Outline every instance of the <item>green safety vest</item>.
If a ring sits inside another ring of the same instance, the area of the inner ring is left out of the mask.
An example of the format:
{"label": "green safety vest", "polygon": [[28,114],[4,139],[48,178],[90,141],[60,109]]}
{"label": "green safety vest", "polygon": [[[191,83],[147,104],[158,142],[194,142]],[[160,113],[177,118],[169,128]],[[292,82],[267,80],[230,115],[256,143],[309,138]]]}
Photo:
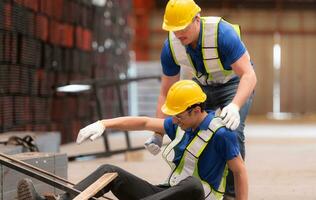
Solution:
{"label": "green safety vest", "polygon": [[[220,17],[201,17],[202,27],[202,48],[201,48],[204,66],[207,74],[203,74],[197,71],[192,62],[190,55],[186,53],[185,45],[182,45],[180,40],[176,38],[175,34],[173,32],[169,32],[169,43],[173,58],[177,65],[179,65],[182,67],[188,67],[193,68],[195,72],[195,76],[202,85],[209,85],[215,83],[225,83],[231,79],[235,75],[233,70],[228,70],[224,69],[223,65],[219,57],[218,48],[218,40],[217,42],[218,34],[218,28],[219,22],[223,19]],[[240,27],[237,25],[230,24],[234,29],[240,37]]]}
{"label": "green safety vest", "polygon": [[190,143],[186,147],[186,149],[178,165],[175,165],[173,161],[175,154],[174,148],[182,139],[185,133],[182,129],[178,127],[175,138],[163,151],[162,155],[165,160],[171,168],[171,172],[166,182],[168,184],[171,186],[177,185],[181,180],[183,180],[189,176],[194,176],[200,179],[202,183],[204,190],[206,200],[220,200],[223,198],[223,194],[225,190],[226,184],[226,177],[228,173],[228,167],[226,163],[225,168],[219,188],[215,188],[208,183],[200,177],[198,170],[198,161],[200,156],[212,137],[217,131],[220,128],[225,126],[220,118],[216,117],[210,122],[208,130],[200,130]]}

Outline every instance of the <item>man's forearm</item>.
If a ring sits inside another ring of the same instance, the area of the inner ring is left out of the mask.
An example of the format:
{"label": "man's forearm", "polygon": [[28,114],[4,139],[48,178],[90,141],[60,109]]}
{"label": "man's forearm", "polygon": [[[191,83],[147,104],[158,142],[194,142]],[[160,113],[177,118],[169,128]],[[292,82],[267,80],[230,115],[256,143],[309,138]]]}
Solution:
{"label": "man's forearm", "polygon": [[241,171],[243,172],[238,173],[234,173],[234,182],[236,194],[236,200],[247,200],[248,198],[248,180],[246,170]]}
{"label": "man's forearm", "polygon": [[[167,116],[161,111],[161,108],[165,100],[165,98],[164,98],[160,96],[159,96],[157,105],[156,110],[156,117],[159,118],[163,119]],[[161,135],[163,137],[164,135],[163,131],[162,133],[160,132],[154,132],[157,134]]]}
{"label": "man's forearm", "polygon": [[170,76],[162,75],[161,82],[161,86],[159,95],[156,110],[156,117],[159,118],[164,118],[167,116],[163,114],[161,110],[162,105],[165,103],[166,97],[170,87],[176,82],[180,79],[180,73],[174,76]]}
{"label": "man's forearm", "polygon": [[158,97],[158,100],[156,110],[156,117],[159,118],[165,118],[166,116],[166,115],[162,113],[161,108],[165,101],[165,97],[161,95]]}
{"label": "man's forearm", "polygon": [[107,119],[101,120],[102,124],[107,128],[119,130],[142,130],[145,128],[145,124],[147,119],[147,117],[119,117],[117,118]]}
{"label": "man's forearm", "polygon": [[250,96],[252,94],[257,82],[256,76],[254,71],[252,71],[248,73],[243,75],[240,80],[236,94],[232,101],[232,103],[236,104],[240,109],[245,103]]}
{"label": "man's forearm", "polygon": [[117,118],[107,119],[101,120],[102,124],[108,129],[112,129],[124,131],[143,130],[147,130],[161,133],[162,132],[164,131],[163,126],[163,121],[162,119],[158,119],[147,117],[119,117]]}

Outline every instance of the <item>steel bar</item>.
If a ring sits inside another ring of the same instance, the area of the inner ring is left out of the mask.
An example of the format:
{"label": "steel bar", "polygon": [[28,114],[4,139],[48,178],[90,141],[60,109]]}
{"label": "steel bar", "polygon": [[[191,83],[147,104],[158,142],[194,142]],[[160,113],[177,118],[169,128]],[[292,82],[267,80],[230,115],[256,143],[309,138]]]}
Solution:
{"label": "steel bar", "polygon": [[[34,178],[35,178],[47,184],[76,196],[80,194],[82,192],[72,187],[70,187],[65,184],[59,182],[55,180],[54,179],[59,179],[57,180],[62,181],[69,184],[73,186],[74,184],[62,178],[38,168],[28,164],[22,161],[20,161],[4,154],[0,153],[0,164],[1,164],[15,170]],[[90,200],[97,200],[97,198],[91,196]],[[105,196],[101,196],[104,198],[110,200],[114,200]],[[53,179],[52,178],[46,176],[51,176]],[[39,174],[42,173],[44,174]]]}
{"label": "steel bar", "polygon": [[55,179],[57,179],[73,186],[75,185],[75,184],[67,180],[49,172],[43,170],[39,168],[24,162],[11,157],[11,156],[6,155],[2,153],[0,153],[0,156],[5,158],[13,162],[17,163],[21,165],[29,168],[33,170],[38,171],[46,175],[50,176]]}
{"label": "steel bar", "polygon": [[[102,110],[101,104],[98,92],[96,85],[94,83],[93,88],[93,92],[96,103],[97,114],[100,121],[101,120],[103,119]],[[103,134],[103,137],[105,149],[106,151],[110,151],[110,148],[107,134]]]}
{"label": "steel bar", "polygon": [[80,191],[61,183],[43,175],[39,173],[36,173],[29,169],[19,166],[19,164],[13,162],[5,158],[1,158],[0,160],[0,164],[1,164],[15,170],[34,178],[35,178],[43,182],[62,190],[67,192],[73,195],[77,195],[80,194]]}
{"label": "steel bar", "polygon": [[68,159],[70,161],[86,160],[90,160],[103,157],[107,157],[118,154],[125,153],[125,152],[141,150],[145,149],[146,148],[142,146],[140,147],[136,147],[128,149],[114,150],[107,152],[98,152],[85,154],[79,155],[69,156]]}
{"label": "steel bar", "polygon": [[[115,85],[115,88],[118,96],[119,102],[118,100],[119,106],[119,111],[121,116],[125,116],[124,108],[123,103],[123,99],[122,97],[120,85]],[[128,151],[130,148],[131,150],[131,144],[129,135],[128,131],[124,131],[125,138]]]}

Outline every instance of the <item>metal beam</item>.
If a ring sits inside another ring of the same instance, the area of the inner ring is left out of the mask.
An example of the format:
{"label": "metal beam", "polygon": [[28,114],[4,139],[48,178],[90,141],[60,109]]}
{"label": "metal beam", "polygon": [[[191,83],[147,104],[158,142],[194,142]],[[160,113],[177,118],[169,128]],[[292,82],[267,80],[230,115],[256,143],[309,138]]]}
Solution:
{"label": "metal beam", "polygon": [[[11,161],[5,158],[1,157],[0,160],[0,164],[1,164],[17,171],[27,175],[31,177],[35,178],[43,182],[56,188],[60,189],[69,193],[73,195],[77,195],[80,194],[81,191],[75,189],[48,177],[44,175],[43,175],[37,171],[35,173],[33,170],[22,167],[18,164]],[[90,198],[95,200],[97,199],[95,198]]]}
{"label": "metal beam", "polygon": [[[68,184],[73,186],[74,184],[70,182],[69,181],[50,173],[24,162],[16,159],[4,154],[0,153],[0,164],[24,174],[34,178],[54,187],[64,191],[75,196],[80,195],[81,191],[67,185]],[[97,198],[91,196],[90,200],[97,200]],[[113,200],[103,195],[102,197],[109,200]],[[59,180],[60,181],[56,181],[55,179]]]}
{"label": "metal beam", "polygon": [[71,161],[88,160],[92,160],[97,158],[108,157],[114,155],[123,153],[128,152],[142,150],[146,148],[142,146],[140,147],[136,147],[127,149],[114,150],[102,152],[98,152],[85,154],[70,156],[68,156],[68,160]]}

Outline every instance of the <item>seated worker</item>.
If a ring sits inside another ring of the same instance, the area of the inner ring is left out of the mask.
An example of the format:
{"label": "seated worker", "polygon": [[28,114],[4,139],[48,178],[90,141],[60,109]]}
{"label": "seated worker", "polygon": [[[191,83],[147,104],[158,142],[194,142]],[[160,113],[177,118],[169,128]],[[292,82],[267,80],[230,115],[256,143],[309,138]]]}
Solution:
{"label": "seated worker", "polygon": [[[200,200],[204,199],[211,200],[215,199],[217,200],[222,199],[225,191],[227,173],[229,168],[233,172],[236,190],[236,200],[244,200],[248,199],[248,181],[246,169],[240,154],[238,145],[237,136],[231,130],[227,129],[220,118],[214,116],[214,112],[207,113],[204,109],[204,103],[207,97],[198,84],[191,80],[181,80],[172,85],[167,95],[166,102],[161,109],[164,114],[171,116],[165,119],[145,117],[121,117],[110,119],[105,119],[91,124],[80,130],[77,140],[79,144],[87,139],[93,140],[102,135],[106,128],[131,131],[132,130],[148,130],[160,133],[165,133],[170,137],[171,141],[162,154],[171,168],[171,172],[164,184],[160,185],[154,185],[116,166],[107,164],[100,167],[80,182],[73,187],[82,191],[93,183],[104,174],[110,172],[117,172],[119,176],[95,195],[97,198],[110,191],[120,200]],[[33,186],[29,180],[24,180],[20,182],[18,189],[23,187],[18,192],[18,199],[34,199],[39,200],[44,198],[40,197],[35,191]],[[59,197],[59,199],[70,199],[74,197],[66,193]]]}

